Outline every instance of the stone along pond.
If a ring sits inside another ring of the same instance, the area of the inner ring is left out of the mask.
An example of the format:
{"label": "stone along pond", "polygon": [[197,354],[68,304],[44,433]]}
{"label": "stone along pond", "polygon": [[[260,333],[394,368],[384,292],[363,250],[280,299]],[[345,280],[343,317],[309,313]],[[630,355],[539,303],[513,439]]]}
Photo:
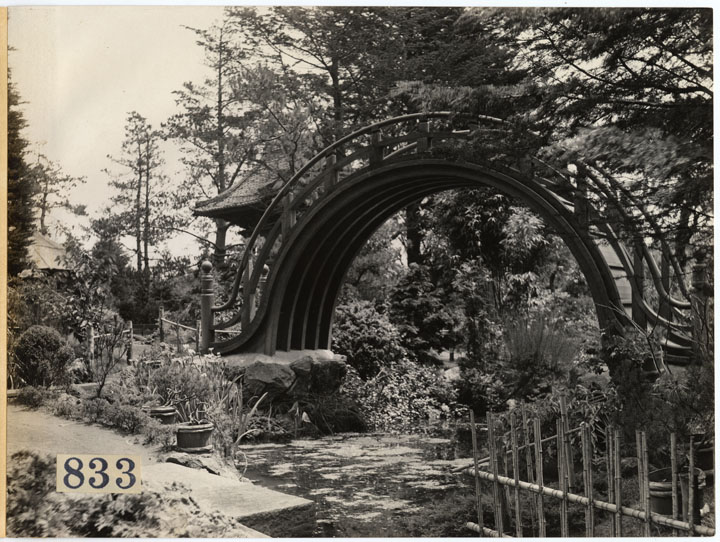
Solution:
{"label": "stone along pond", "polygon": [[[313,536],[330,537],[437,536],[448,535],[473,536],[472,532],[463,528],[466,514],[456,513],[446,519],[452,532],[438,532],[436,523],[431,534],[425,531],[429,512],[437,509],[438,504],[457,501],[459,506],[472,507],[474,486],[471,476],[451,472],[456,468],[471,462],[467,448],[461,447],[455,438],[441,438],[416,435],[360,434],[344,434],[317,439],[295,440],[286,444],[250,444],[239,447],[247,457],[248,467],[244,476],[267,487],[316,501],[317,527]],[[452,512],[452,506],[442,509]]]}

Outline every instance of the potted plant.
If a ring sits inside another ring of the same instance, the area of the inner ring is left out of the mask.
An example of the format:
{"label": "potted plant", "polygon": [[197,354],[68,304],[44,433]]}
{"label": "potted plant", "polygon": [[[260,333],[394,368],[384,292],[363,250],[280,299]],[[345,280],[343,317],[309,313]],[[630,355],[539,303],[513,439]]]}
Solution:
{"label": "potted plant", "polygon": [[214,430],[214,424],[208,421],[206,411],[206,404],[195,397],[191,397],[178,404],[177,408],[178,416],[181,421],[176,428],[177,449],[182,452],[195,453],[200,453],[212,451],[211,437]]}

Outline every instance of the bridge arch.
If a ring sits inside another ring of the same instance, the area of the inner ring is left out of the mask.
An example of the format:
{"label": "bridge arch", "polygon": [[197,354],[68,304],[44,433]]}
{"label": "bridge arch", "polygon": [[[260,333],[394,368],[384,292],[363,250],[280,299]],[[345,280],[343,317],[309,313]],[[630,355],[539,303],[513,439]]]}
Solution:
{"label": "bridge arch", "polygon": [[[220,353],[259,352],[271,355],[278,350],[327,349],[332,347],[331,333],[335,304],[346,272],[362,246],[383,222],[400,210],[428,196],[448,190],[488,186],[527,205],[553,227],[571,251],[587,281],[595,306],[600,327],[606,331],[620,331],[629,321],[641,329],[649,324],[666,330],[665,347],[677,363],[685,364],[689,356],[688,324],[673,323],[673,315],[688,309],[690,303],[670,297],[664,285],[669,278],[658,270],[654,257],[641,241],[631,255],[588,198],[586,179],[558,170],[528,155],[520,160],[550,172],[549,179],[526,167],[522,171],[482,158],[483,151],[459,152],[457,143],[478,137],[485,142],[507,129],[499,119],[480,118],[491,126],[480,127],[477,119],[468,124],[469,129],[456,129],[456,119],[448,112],[409,114],[372,125],[346,136],[319,153],[281,187],[256,224],[245,251],[228,300],[219,306],[205,308],[203,345]],[[236,207],[223,207],[225,201],[239,200],[231,191],[205,203],[196,213],[229,220],[238,219]],[[644,268],[649,270],[662,307],[650,307],[644,296]],[[213,317],[225,311],[235,311],[231,317],[219,322]],[[621,203],[611,198],[602,204],[615,206],[625,216]],[[213,334],[231,331],[232,337],[225,340]]]}
{"label": "bridge arch", "polygon": [[447,190],[489,186],[525,204],[550,224],[566,243],[586,278],[597,309],[598,320],[602,329],[617,325],[617,312],[611,307],[622,307],[621,300],[611,273],[596,244],[557,197],[538,183],[474,163],[425,158],[399,161],[379,168],[349,176],[332,192],[315,203],[295,226],[276,259],[266,285],[266,294],[261,305],[264,322],[259,335],[248,342],[252,350],[273,354],[276,350],[331,349],[331,331],[335,304],[345,275],[356,255],[375,230],[396,212],[430,195]]}

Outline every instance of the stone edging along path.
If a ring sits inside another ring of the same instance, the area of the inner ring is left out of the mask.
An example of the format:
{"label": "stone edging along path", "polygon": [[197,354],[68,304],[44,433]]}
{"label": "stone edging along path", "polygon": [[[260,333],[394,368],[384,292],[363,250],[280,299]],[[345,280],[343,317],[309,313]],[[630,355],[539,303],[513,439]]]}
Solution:
{"label": "stone edging along path", "polygon": [[149,447],[138,443],[133,435],[125,436],[105,428],[56,417],[40,410],[33,410],[9,403],[7,410],[7,457],[20,450],[33,450],[53,456],[66,453],[81,454],[125,454],[141,456],[143,480],[154,486],[179,482],[187,487],[200,508],[208,512],[217,512],[236,519],[247,526],[247,538],[255,538],[268,536],[310,536],[314,528],[315,509],[312,501],[261,487],[250,482],[212,474],[205,470],[199,470],[165,462],[159,447]]}

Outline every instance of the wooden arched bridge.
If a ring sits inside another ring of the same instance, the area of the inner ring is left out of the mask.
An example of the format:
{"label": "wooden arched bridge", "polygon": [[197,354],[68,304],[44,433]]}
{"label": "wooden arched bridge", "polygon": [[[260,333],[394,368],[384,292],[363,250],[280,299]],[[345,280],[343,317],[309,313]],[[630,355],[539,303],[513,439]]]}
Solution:
{"label": "wooden arched bridge", "polygon": [[[610,190],[579,166],[576,171],[555,168],[534,157],[523,158],[516,170],[480,151],[468,152],[469,142],[500,136],[510,130],[502,120],[484,117],[458,126],[459,120],[446,112],[407,115],[376,123],[344,137],[315,156],[279,190],[260,217],[249,239],[228,299],[213,307],[211,265],[203,263],[203,320],[202,347],[222,354],[256,352],[272,355],[278,350],[331,349],[333,313],[344,275],[361,247],[378,227],[396,212],[426,197],[445,190],[489,186],[524,203],[548,222],[567,244],[588,282],[601,329],[620,331],[630,324],[641,330],[662,329],[666,364],[686,364],[690,357],[691,344],[687,313],[691,305],[678,267],[665,242],[659,263],[639,235],[622,237],[633,239],[630,249],[622,240],[618,226],[634,212],[614,194],[620,189]],[[195,213],[241,223],[237,208],[226,204],[235,187],[202,205]],[[608,208],[619,219],[611,225],[599,210]],[[685,299],[676,299],[670,293],[671,285],[677,286]]]}

